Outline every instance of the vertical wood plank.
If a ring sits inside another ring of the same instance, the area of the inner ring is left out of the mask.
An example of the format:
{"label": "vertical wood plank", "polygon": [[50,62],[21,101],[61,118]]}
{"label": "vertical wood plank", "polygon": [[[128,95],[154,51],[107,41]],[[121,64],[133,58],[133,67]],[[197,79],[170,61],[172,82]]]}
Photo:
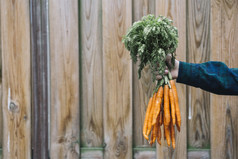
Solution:
{"label": "vertical wood plank", "polygon": [[[152,75],[149,69],[149,66],[142,70],[141,79],[138,79],[138,62],[137,64],[133,64],[133,116],[133,122],[135,126],[133,126],[133,137],[134,159],[138,159],[142,158],[146,159],[146,155],[148,159],[149,158],[155,158],[156,154],[155,151],[148,151],[143,148],[150,147],[151,147],[148,142],[144,138],[142,132],[145,115],[147,106],[149,99],[149,98],[152,94],[155,85],[152,80]],[[155,0],[133,0],[133,18],[132,16],[133,22],[140,21],[142,17],[149,14],[155,14]]]}
{"label": "vertical wood plank", "polygon": [[47,37],[48,32],[47,30],[48,26],[47,15],[48,10],[47,6],[48,0],[30,0],[31,20],[31,36],[32,66],[32,88],[33,118],[32,126],[34,129],[34,134],[32,134],[33,138],[33,159],[48,159],[48,100],[48,59],[48,41]]}
{"label": "vertical wood plank", "polygon": [[122,38],[125,34],[127,30],[131,25],[132,21],[132,0],[118,0],[120,1],[103,0],[102,6],[103,14],[103,74],[104,96],[104,106],[103,110],[104,118],[104,139],[105,144],[104,158],[107,159],[120,159],[132,159],[132,64],[129,53],[125,48],[122,42]]}
{"label": "vertical wood plank", "polygon": [[[188,62],[195,63],[200,63],[205,62],[210,60],[210,1],[200,1],[192,0],[188,2],[188,17],[187,21],[188,33]],[[210,94],[200,89],[196,88],[189,87],[188,95],[189,100],[188,107],[189,111],[188,118],[188,141],[189,147],[202,148],[208,148],[210,145],[210,103]]]}
{"label": "vertical wood plank", "polygon": [[81,20],[80,29],[81,43],[82,49],[81,53],[82,73],[82,88],[81,122],[81,147],[103,147],[103,84],[103,77],[102,70],[103,72],[102,59],[102,21],[101,10],[102,4],[101,0],[82,0],[80,6],[80,14]]}
{"label": "vertical wood plank", "polygon": [[[0,148],[2,147],[2,143],[3,129],[3,125],[2,121],[3,123],[2,119],[3,121],[2,115],[3,117],[2,110],[2,52],[1,41],[0,43],[0,82],[1,80],[0,87]],[[1,37],[1,18],[0,20],[0,39]],[[1,1],[0,3],[0,9],[1,7]],[[1,16],[1,10],[0,12],[0,18]]]}
{"label": "vertical wood plank", "polygon": [[[147,67],[143,70],[141,75],[141,79],[138,79],[138,62],[137,64],[133,64],[133,114],[137,115],[133,115],[133,122],[135,126],[133,128],[133,142],[136,147],[151,147],[148,143],[144,138],[142,132],[143,127],[144,119],[149,98],[152,95],[153,91],[155,85],[152,80],[152,75],[149,69],[149,67]],[[135,22],[139,20],[144,16],[150,14],[155,14],[155,0],[134,0],[133,3],[133,22]]]}
{"label": "vertical wood plank", "polygon": [[[238,68],[238,62],[237,64],[238,54],[238,16],[238,1],[236,0],[227,1],[223,0],[211,0],[211,45],[212,53],[211,58],[212,60],[221,61],[225,63],[232,68]],[[237,119],[238,113],[238,96],[224,96],[211,94],[211,158],[221,159],[225,158],[229,159],[233,159],[238,158],[238,123]]]}
{"label": "vertical wood plank", "polygon": [[2,105],[2,81],[0,84],[0,102],[1,100],[0,105],[0,149],[2,147],[3,133],[3,120]]}
{"label": "vertical wood plank", "polygon": [[50,37],[51,70],[51,138],[50,153],[51,159],[63,159],[61,158],[74,159],[79,158],[79,88],[79,52],[78,29],[78,1],[56,0],[50,0],[49,3],[49,15]]}
{"label": "vertical wood plank", "polygon": [[[186,61],[186,0],[156,0],[156,16],[161,15],[166,16],[174,21],[173,25],[177,27],[178,29],[179,38],[178,43],[179,41],[178,47],[176,51],[177,57],[175,58],[182,61]],[[181,114],[181,121],[182,119],[181,127],[181,131],[176,133],[176,148],[174,151],[171,146],[170,148],[167,147],[167,143],[163,140],[162,141],[162,146],[161,146],[157,144],[157,159],[162,158],[178,158],[178,159],[187,157],[187,123],[186,118],[187,120],[186,113],[186,88],[184,85],[180,84],[176,84],[176,85],[178,92],[179,98],[179,102]]]}
{"label": "vertical wood plank", "polygon": [[31,89],[30,76],[31,72],[30,67],[30,24],[29,5],[29,1],[25,0],[19,1],[9,1],[1,0],[1,35],[3,71],[3,77],[2,81],[3,87],[3,135],[4,136],[3,141],[3,159],[19,158],[30,159],[31,157]]}

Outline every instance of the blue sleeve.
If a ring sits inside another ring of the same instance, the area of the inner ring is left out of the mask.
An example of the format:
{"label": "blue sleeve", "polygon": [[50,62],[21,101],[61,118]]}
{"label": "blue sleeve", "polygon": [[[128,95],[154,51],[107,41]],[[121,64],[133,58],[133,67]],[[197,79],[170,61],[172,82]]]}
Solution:
{"label": "blue sleeve", "polygon": [[179,67],[179,71],[177,81],[178,83],[182,83],[188,85],[200,88],[209,92],[222,95],[238,95],[238,68],[229,68],[223,63],[222,62],[210,61],[211,62],[207,62],[199,64],[180,62]]}

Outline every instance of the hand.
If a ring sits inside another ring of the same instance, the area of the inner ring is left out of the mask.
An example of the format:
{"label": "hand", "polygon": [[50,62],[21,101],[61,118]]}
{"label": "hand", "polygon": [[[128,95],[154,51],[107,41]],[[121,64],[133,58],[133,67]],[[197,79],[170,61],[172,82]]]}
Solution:
{"label": "hand", "polygon": [[[175,59],[175,64],[174,68],[173,68],[172,67],[171,58],[172,58],[170,54],[169,53],[166,57],[166,65],[168,66],[167,68],[166,66],[166,68],[164,73],[165,75],[168,74],[168,68],[168,67],[170,68],[172,68],[171,70],[171,74],[173,79],[177,79],[178,75],[179,65],[179,61]],[[159,80],[163,77],[161,75],[157,75],[156,78],[158,80]]]}

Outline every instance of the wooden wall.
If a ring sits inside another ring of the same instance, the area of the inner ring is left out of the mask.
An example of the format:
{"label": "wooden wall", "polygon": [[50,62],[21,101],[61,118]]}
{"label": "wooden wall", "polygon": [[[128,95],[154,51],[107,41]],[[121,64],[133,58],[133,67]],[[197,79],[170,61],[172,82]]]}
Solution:
{"label": "wooden wall", "polygon": [[[192,0],[187,3],[188,7],[187,30],[188,41],[187,46],[188,52],[187,56],[188,62],[195,63],[199,63],[206,62],[210,60],[211,51],[210,46],[210,1],[198,1]],[[188,87],[188,146],[190,149],[195,148],[200,148],[202,149],[210,147],[210,117],[209,119],[210,111],[210,94],[207,92],[196,88]]]}
{"label": "wooden wall", "polygon": [[[211,94],[211,110],[210,114],[211,128],[211,158],[215,158],[220,159],[225,158],[229,158],[233,159],[238,158],[238,122],[237,118],[238,114],[238,98],[235,96],[220,96]],[[211,53],[211,60],[215,60],[225,62],[229,67],[233,68],[237,68],[238,64],[236,61],[238,58],[238,1],[223,1],[211,0]]]}
{"label": "wooden wall", "polygon": [[[49,109],[49,152],[50,158],[59,159],[63,158],[102,159],[144,159],[175,158],[179,159],[190,158],[209,158],[220,159],[225,158],[234,159],[238,158],[238,98],[234,96],[227,96],[215,95],[194,87],[190,87],[177,83],[182,120],[181,132],[176,134],[176,149],[168,148],[165,142],[160,146],[156,144],[150,146],[142,135],[142,129],[147,103],[154,87],[149,68],[145,68],[142,72],[142,78],[138,80],[137,69],[138,65],[132,63],[129,53],[121,42],[123,36],[132,23],[141,19],[141,17],[148,14],[163,15],[172,19],[179,32],[179,45],[176,52],[178,60],[196,63],[206,62],[212,60],[223,61],[230,67],[238,67],[238,12],[238,0],[212,0],[207,1],[185,0],[82,0],[78,1],[56,0],[46,1],[43,10],[48,10],[49,14],[45,14],[47,23],[42,23],[48,31],[41,35],[48,37],[49,61],[45,61],[50,74],[44,74],[50,79],[48,83],[50,91],[48,98],[50,102]],[[6,159],[17,158],[22,159],[31,158],[36,143],[30,141],[36,133],[30,129],[35,124],[32,119],[37,118],[37,113],[33,117],[32,110],[32,74],[31,55],[34,51],[30,31],[39,32],[32,24],[32,11],[29,10],[31,1],[10,1],[0,0],[1,16],[0,22],[2,77],[0,111],[0,158]],[[36,23],[40,24],[42,17],[33,16]],[[42,6],[30,8],[40,11]]]}

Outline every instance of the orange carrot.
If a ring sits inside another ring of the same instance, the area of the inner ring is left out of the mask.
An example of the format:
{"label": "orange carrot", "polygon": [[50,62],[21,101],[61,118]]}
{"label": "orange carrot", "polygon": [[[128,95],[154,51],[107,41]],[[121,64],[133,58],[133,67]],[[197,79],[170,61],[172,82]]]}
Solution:
{"label": "orange carrot", "polygon": [[161,144],[161,135],[162,137],[161,133],[161,129],[159,125],[158,130],[158,135],[157,140],[158,144],[162,145]]}
{"label": "orange carrot", "polygon": [[175,104],[175,111],[177,122],[177,124],[176,124],[179,128],[180,130],[181,122],[181,116],[179,106],[178,98],[176,86],[174,81],[172,80],[170,80],[170,82],[174,96]]}
{"label": "orange carrot", "polygon": [[152,126],[152,121],[154,109],[155,101],[156,97],[156,93],[154,93],[152,101],[151,111],[150,111],[148,119],[148,126],[146,135],[148,136],[151,130]]}
{"label": "orange carrot", "polygon": [[159,118],[159,125],[160,127],[163,123],[163,112],[161,110],[158,118]]}
{"label": "orange carrot", "polygon": [[164,133],[164,140],[166,140],[165,130],[165,126],[164,121],[165,123],[165,117],[163,112],[163,123],[164,127],[163,125]]}
{"label": "orange carrot", "polygon": [[178,131],[180,132],[180,125],[179,127],[178,123],[176,118],[176,126]]}
{"label": "orange carrot", "polygon": [[170,137],[170,128],[169,130],[170,118],[171,117],[170,114],[169,99],[169,87],[170,86],[166,85],[164,87],[164,121],[165,137],[168,145],[169,147],[171,143],[169,142],[171,142]]}
{"label": "orange carrot", "polygon": [[158,125],[156,123],[153,127],[153,136],[152,145],[155,141],[157,136],[158,129]]}
{"label": "orange carrot", "polygon": [[162,120],[161,122],[162,115],[161,111],[159,115],[160,116],[158,116],[156,124],[158,128],[157,133],[157,140],[158,144],[162,145],[161,144],[161,127],[160,129],[161,124]]}
{"label": "orange carrot", "polygon": [[165,135],[168,146],[170,146],[171,142],[170,133],[170,126],[164,125],[165,129],[164,127],[165,131]]}
{"label": "orange carrot", "polygon": [[143,135],[147,141],[149,139],[148,136],[149,135],[146,135],[147,130],[148,126],[149,112],[150,114],[152,103],[152,97],[151,97],[148,104],[145,117],[143,129]]}
{"label": "orange carrot", "polygon": [[175,149],[175,132],[173,123],[171,121],[170,127],[170,131],[171,135],[172,145],[173,149]]}
{"label": "orange carrot", "polygon": [[173,93],[172,89],[169,89],[169,96],[170,102],[171,110],[172,124],[175,125],[175,120],[176,122],[175,115],[175,106]]}
{"label": "orange carrot", "polygon": [[169,126],[170,120],[170,114],[169,99],[169,87],[170,86],[166,85],[164,87],[164,120],[165,118],[164,124],[165,126]]}
{"label": "orange carrot", "polygon": [[160,112],[161,107],[161,103],[163,95],[163,87],[161,86],[158,90],[157,97],[156,95],[155,106],[154,110],[153,114],[154,112],[153,116],[152,125],[155,125],[156,121],[157,118]]}
{"label": "orange carrot", "polygon": [[156,138],[156,135],[158,134],[156,134],[158,130],[157,129],[155,125],[153,127],[152,125],[151,136],[150,135],[151,139],[149,142],[150,145],[153,146],[151,145],[155,142]]}

